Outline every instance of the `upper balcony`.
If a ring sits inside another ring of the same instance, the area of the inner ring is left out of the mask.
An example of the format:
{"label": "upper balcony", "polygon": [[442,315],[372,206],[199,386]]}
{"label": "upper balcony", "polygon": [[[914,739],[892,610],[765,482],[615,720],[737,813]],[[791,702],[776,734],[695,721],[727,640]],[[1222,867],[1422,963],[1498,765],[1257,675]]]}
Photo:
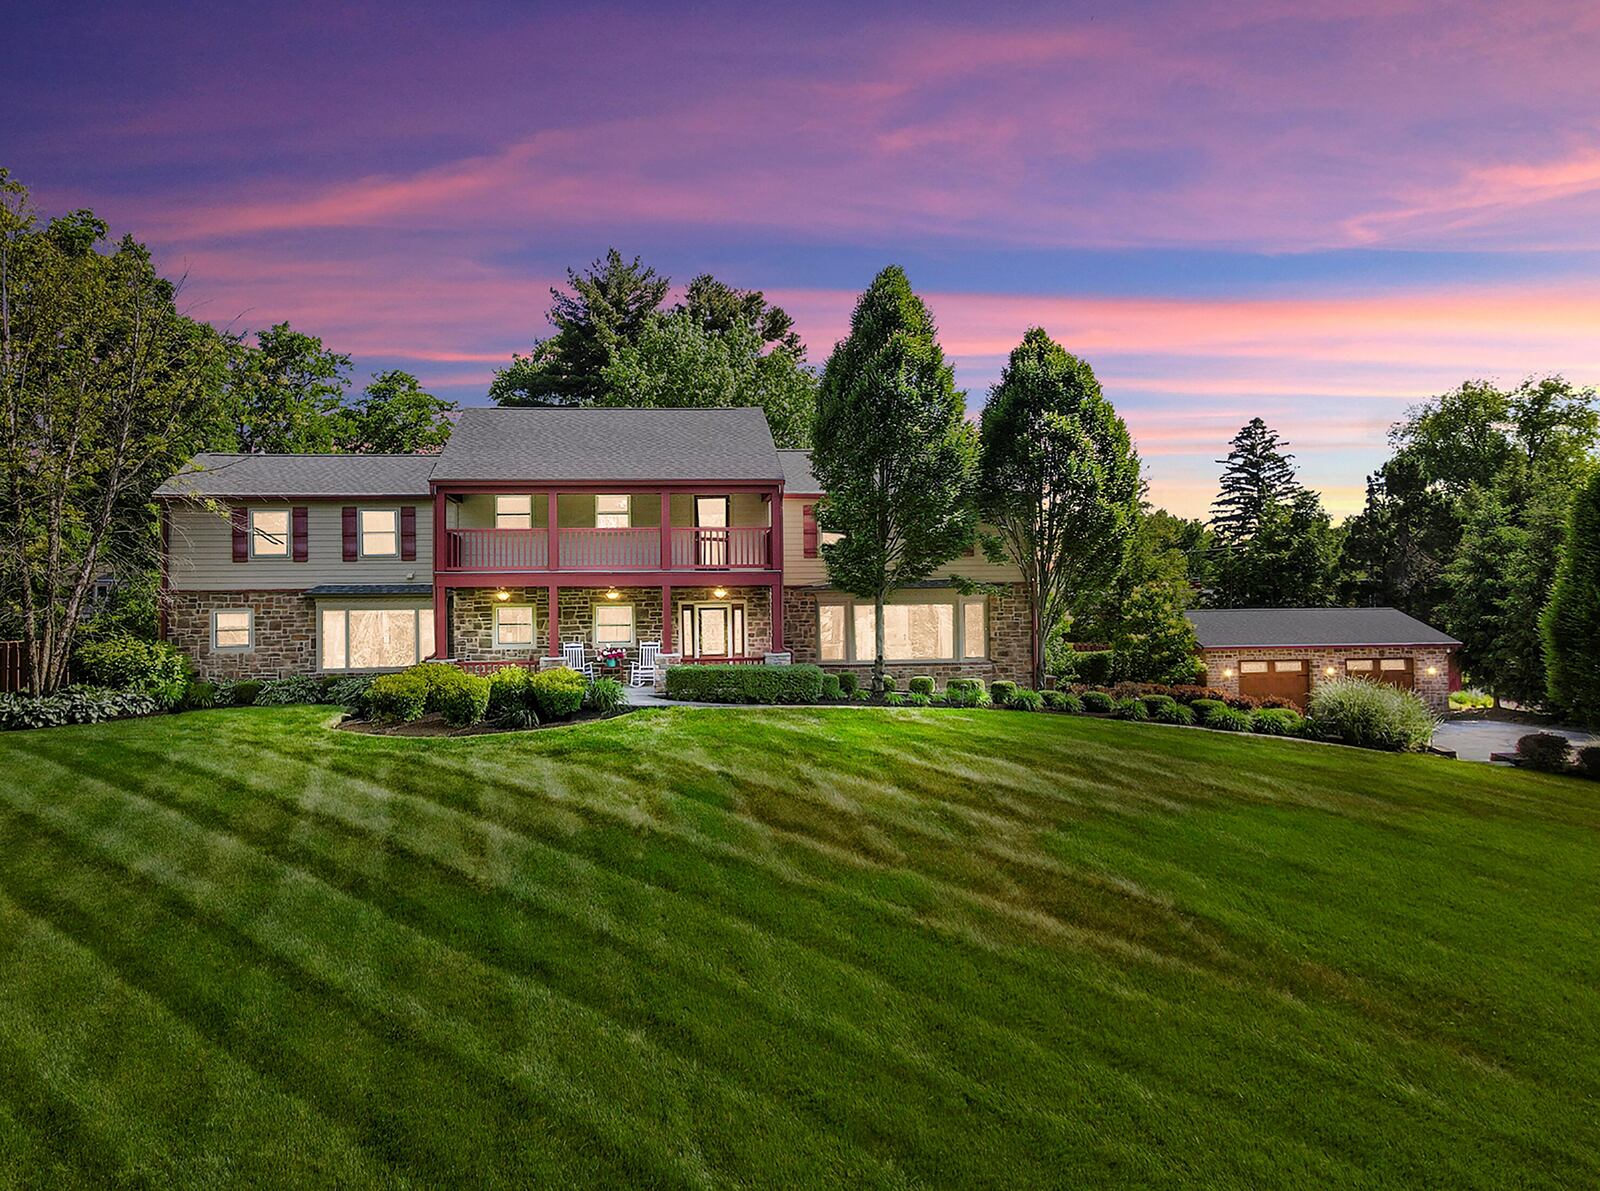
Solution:
{"label": "upper balcony", "polygon": [[492,575],[590,573],[773,571],[781,569],[771,520],[776,506],[771,493],[740,491],[725,494],[652,491],[608,494],[562,492],[441,494],[443,527],[435,565],[438,571]]}

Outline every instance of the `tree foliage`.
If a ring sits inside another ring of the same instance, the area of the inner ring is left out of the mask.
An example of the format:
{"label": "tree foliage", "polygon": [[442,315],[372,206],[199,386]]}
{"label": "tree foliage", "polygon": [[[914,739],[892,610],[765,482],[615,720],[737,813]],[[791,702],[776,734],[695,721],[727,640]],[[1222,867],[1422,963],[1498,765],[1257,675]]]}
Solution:
{"label": "tree foliage", "polygon": [[130,237],[108,246],[106,224],[87,211],[77,211],[40,226],[25,189],[0,170],[0,583],[25,637],[33,692],[51,692],[65,681],[79,622],[99,577],[148,570],[157,545],[150,494],[224,425],[223,384],[228,349],[217,332],[178,313],[175,287],[155,273],[147,250]]}
{"label": "tree foliage", "polygon": [[1196,637],[1192,625],[1184,614],[1189,602],[1189,588],[1186,582],[1152,581],[1137,585],[1130,591],[1116,623],[1116,630],[1110,639],[1117,679],[1121,681],[1172,683],[1189,683],[1195,680]]}
{"label": "tree foliage", "polygon": [[1041,687],[1045,668],[1044,646],[1074,606],[1082,606],[1109,587],[1122,565],[1124,547],[1134,533],[1141,491],[1138,459],[1125,426],[1103,394],[1091,368],[1035,326],[1013,350],[983,412],[979,496],[980,512],[1000,540],[988,548],[1020,566],[1028,592],[1034,637],[1033,684]]}
{"label": "tree foliage", "polygon": [[232,436],[216,446],[248,453],[327,453],[338,449],[347,424],[344,404],[351,366],[350,356],[327,349],[320,338],[292,329],[286,321],[259,332],[253,345],[242,338],[234,341],[228,368],[227,393]]}
{"label": "tree foliage", "polygon": [[1566,526],[1561,557],[1550,597],[1541,619],[1548,701],[1555,707],[1583,723],[1600,726],[1600,469],[1592,469],[1588,479],[1572,504]]}
{"label": "tree foliage", "polygon": [[1163,509],[1144,506],[1140,512],[1115,579],[1106,589],[1088,593],[1086,598],[1074,604],[1068,626],[1072,640],[1088,642],[1109,642],[1120,632],[1120,621],[1135,589],[1146,584],[1178,584],[1187,589],[1206,588],[1212,581],[1213,538],[1209,527],[1199,519],[1181,518]]}
{"label": "tree foliage", "polygon": [[786,349],[763,352],[762,332],[741,317],[716,329],[684,309],[651,318],[635,343],[620,343],[603,372],[603,395],[594,404],[661,407],[758,407],[765,413],[777,446],[785,448],[808,446],[816,409],[817,379]]}
{"label": "tree foliage", "polygon": [[1209,602],[1218,607],[1317,607],[1330,605],[1337,594],[1341,533],[1335,528],[1316,493],[1299,487],[1288,501],[1267,505],[1252,536],[1218,550],[1213,560]]}
{"label": "tree foliage", "polygon": [[762,291],[739,289],[728,285],[706,273],[693,278],[687,288],[685,299],[675,307],[708,332],[717,335],[731,334],[741,325],[753,328],[764,348],[785,351],[797,361],[804,361],[807,349],[794,328],[793,319],[780,307],[768,303]]}
{"label": "tree foliage", "polygon": [[940,565],[956,556],[974,540],[977,439],[938,342],[933,319],[899,267],[891,265],[880,272],[856,304],[848,337],[836,346],[824,369],[819,393],[813,469],[825,495],[815,508],[819,530],[845,535],[821,547],[831,578],[843,591],[874,600],[876,613],[874,690],[883,690],[885,598],[897,588],[927,577]]}
{"label": "tree foliage", "polygon": [[429,453],[441,450],[454,426],[450,416],[457,408],[457,403],[426,392],[416,377],[402,370],[389,370],[374,375],[360,396],[344,410],[338,432],[338,447],[345,451],[379,453]]}
{"label": "tree foliage", "polygon": [[1287,444],[1257,416],[1251,420],[1234,436],[1227,459],[1216,461],[1224,466],[1219,495],[1212,505],[1212,530],[1223,545],[1231,545],[1248,540],[1258,529],[1270,509],[1290,503],[1301,490],[1291,462],[1294,456],[1283,449]]}
{"label": "tree foliage", "polygon": [[583,271],[567,270],[567,289],[551,287],[552,304],[547,316],[556,333],[537,343],[527,355],[514,355],[511,366],[497,371],[488,393],[498,404],[511,406],[584,405],[604,397],[604,372],[619,347],[637,342],[664,301],[670,282],[636,257],[627,262],[614,247]]}

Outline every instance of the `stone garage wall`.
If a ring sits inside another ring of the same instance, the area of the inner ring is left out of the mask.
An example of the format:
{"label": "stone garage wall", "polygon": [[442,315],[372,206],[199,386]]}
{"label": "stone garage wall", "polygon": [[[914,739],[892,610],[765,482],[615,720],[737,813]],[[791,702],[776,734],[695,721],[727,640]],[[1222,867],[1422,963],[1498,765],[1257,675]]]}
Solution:
{"label": "stone garage wall", "polygon": [[[1322,683],[1345,675],[1345,661],[1352,658],[1411,658],[1413,665],[1414,690],[1434,712],[1447,712],[1450,681],[1450,651],[1441,647],[1369,647],[1298,649],[1220,649],[1203,651],[1202,656],[1207,668],[1207,685],[1235,695],[1239,693],[1239,664],[1241,660],[1260,661],[1307,659],[1310,667],[1312,691]],[[1335,673],[1330,676],[1325,672],[1330,665]]]}
{"label": "stone garage wall", "polygon": [[[168,605],[166,637],[194,662],[200,678],[210,681],[230,679],[283,677],[315,671],[315,606],[298,590],[242,590],[238,591],[170,591],[165,594]],[[214,652],[211,647],[211,615],[213,611],[250,608],[254,615],[254,648],[247,652]]]}
{"label": "stone garage wall", "polygon": [[[940,663],[918,662],[887,662],[886,672],[895,676],[901,690],[905,690],[905,680],[922,674],[934,677],[941,686],[951,677],[972,677],[988,682],[1005,679],[1027,685],[1031,680],[1031,630],[1025,586],[1014,583],[987,597],[988,659]],[[812,589],[786,588],[784,592],[784,647],[792,652],[795,663],[818,663],[831,673],[855,672],[865,685],[872,668],[871,662],[821,662],[818,653],[818,596],[828,594]]]}

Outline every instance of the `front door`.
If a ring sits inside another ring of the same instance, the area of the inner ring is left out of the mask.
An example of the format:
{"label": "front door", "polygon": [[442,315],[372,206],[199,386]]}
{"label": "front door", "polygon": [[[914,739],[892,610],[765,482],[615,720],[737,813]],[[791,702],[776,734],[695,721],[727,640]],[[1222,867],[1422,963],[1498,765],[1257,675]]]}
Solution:
{"label": "front door", "polygon": [[743,656],[745,648],[744,604],[687,604],[681,611],[682,646],[687,655],[697,657],[724,657]]}
{"label": "front door", "polygon": [[726,567],[728,563],[729,498],[725,496],[696,496],[695,500],[696,550],[696,565],[703,567]]}

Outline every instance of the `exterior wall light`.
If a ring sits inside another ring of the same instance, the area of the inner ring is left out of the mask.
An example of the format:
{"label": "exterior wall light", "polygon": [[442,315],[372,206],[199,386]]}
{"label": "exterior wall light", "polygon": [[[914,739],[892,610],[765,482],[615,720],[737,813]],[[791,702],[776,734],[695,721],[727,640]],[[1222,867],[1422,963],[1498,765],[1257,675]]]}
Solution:
{"label": "exterior wall light", "polygon": [[726,597],[728,593],[726,588],[718,586],[712,592],[714,598],[718,599],[722,599]]}
{"label": "exterior wall light", "polygon": [[1438,672],[1436,666],[1428,666],[1425,673],[1429,676],[1436,676]]}
{"label": "exterior wall light", "polygon": [[1232,667],[1228,667],[1223,669],[1223,677],[1228,678],[1232,678],[1234,675],[1234,671]]}
{"label": "exterior wall light", "polygon": [[621,594],[619,590],[612,586],[605,594],[605,597],[609,600],[618,600]]}
{"label": "exterior wall light", "polygon": [[499,601],[504,602],[510,600],[510,592],[503,587],[495,592],[495,598]]}
{"label": "exterior wall light", "polygon": [[1335,675],[1336,671],[1335,666],[1329,665],[1324,667],[1324,675],[1331,677]]}

